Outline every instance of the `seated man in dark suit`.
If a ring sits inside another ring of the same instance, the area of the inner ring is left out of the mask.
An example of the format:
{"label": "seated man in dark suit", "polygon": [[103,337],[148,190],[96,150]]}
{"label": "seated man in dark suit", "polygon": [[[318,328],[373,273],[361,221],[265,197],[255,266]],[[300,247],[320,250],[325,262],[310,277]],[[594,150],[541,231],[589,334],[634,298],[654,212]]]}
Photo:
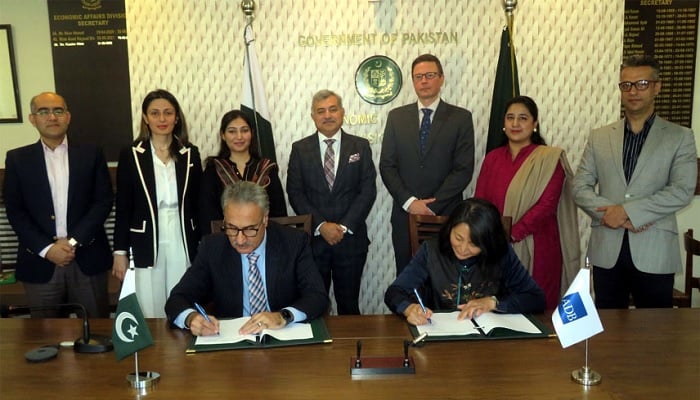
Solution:
{"label": "seated man in dark suit", "polygon": [[[90,317],[108,317],[108,272],[111,267],[111,253],[104,226],[112,206],[113,196],[107,165],[102,151],[93,145],[72,143],[67,133],[71,118],[65,99],[56,93],[45,92],[31,98],[29,120],[41,136],[36,143],[8,151],[5,164],[4,197],[8,219],[19,240],[16,273],[17,279],[23,282],[28,304],[32,306],[51,306],[62,303],[81,303]],[[33,317],[54,317],[59,315],[58,310],[32,311]]]}
{"label": "seated man in dark suit", "polygon": [[219,331],[218,320],[213,316],[204,317],[193,309],[195,304],[213,304],[213,314],[221,318],[252,317],[241,329],[240,334],[254,334],[266,329],[280,329],[289,323],[315,319],[328,309],[329,302],[321,277],[313,259],[308,235],[304,232],[268,221],[269,202],[265,189],[251,182],[242,181],[226,188],[222,196],[225,234],[215,234],[204,238],[194,262],[171,292],[165,306],[165,310],[169,320],[179,327],[190,329],[193,335],[212,335]]}

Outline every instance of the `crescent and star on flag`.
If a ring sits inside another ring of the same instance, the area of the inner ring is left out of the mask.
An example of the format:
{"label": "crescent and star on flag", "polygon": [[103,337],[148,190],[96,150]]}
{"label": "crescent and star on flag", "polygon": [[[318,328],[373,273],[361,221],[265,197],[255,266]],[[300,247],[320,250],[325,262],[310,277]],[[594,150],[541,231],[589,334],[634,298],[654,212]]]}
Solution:
{"label": "crescent and star on flag", "polygon": [[[117,328],[115,330],[119,339],[125,342],[131,343],[138,334],[138,323],[134,315],[128,312],[121,312],[116,318],[115,325]],[[126,333],[130,334],[131,338],[127,337],[124,330],[124,321],[129,321],[133,323],[131,323],[129,329],[126,330]]]}

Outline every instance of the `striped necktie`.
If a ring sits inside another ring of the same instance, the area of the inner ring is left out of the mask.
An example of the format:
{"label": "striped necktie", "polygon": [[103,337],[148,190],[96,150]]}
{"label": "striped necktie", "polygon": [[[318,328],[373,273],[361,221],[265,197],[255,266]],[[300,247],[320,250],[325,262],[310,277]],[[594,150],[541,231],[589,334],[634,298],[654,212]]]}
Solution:
{"label": "striped necktie", "polygon": [[250,297],[251,315],[266,311],[267,307],[265,290],[259,270],[256,263],[259,257],[259,255],[255,253],[251,253],[247,255],[249,262],[249,272],[248,281]]}
{"label": "striped necktie", "polygon": [[332,190],[335,176],[334,165],[334,152],[333,145],[336,139],[325,139],[324,141],[327,145],[324,157],[324,173],[326,180],[328,184],[329,190]]}

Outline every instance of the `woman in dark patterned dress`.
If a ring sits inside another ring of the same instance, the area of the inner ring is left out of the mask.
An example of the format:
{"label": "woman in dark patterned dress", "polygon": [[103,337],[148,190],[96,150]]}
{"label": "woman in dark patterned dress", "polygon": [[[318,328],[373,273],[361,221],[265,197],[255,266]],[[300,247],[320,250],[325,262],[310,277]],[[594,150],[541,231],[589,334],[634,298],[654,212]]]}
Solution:
{"label": "woman in dark patterned dress", "polygon": [[258,152],[257,137],[250,120],[241,110],[233,110],[226,113],[222,118],[219,134],[220,138],[220,148],[217,156],[207,158],[201,187],[200,210],[201,226],[203,235],[211,233],[211,221],[224,219],[220,199],[225,187],[231,184],[242,180],[254,182],[266,189],[270,203],[270,217],[288,216],[283,190],[278,174],[278,165],[267,158],[261,158]]}

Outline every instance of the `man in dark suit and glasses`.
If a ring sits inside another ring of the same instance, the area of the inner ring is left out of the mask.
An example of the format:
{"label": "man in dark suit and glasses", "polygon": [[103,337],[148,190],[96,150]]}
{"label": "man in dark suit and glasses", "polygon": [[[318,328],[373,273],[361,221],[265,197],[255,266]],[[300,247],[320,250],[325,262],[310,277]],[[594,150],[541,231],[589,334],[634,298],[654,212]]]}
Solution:
{"label": "man in dark suit and glasses", "polygon": [[[18,237],[17,279],[23,282],[29,306],[44,306],[62,303],[81,303],[90,317],[108,317],[108,271],[111,267],[111,253],[104,227],[105,221],[112,207],[113,195],[107,165],[101,150],[91,145],[71,143],[66,136],[71,116],[64,98],[56,93],[44,92],[32,98],[29,119],[40,135],[40,140],[36,143],[9,151],[6,156],[4,190],[4,197],[8,219]],[[56,316],[57,312],[37,312],[35,316]]]}
{"label": "man in dark suit and glasses", "polygon": [[308,235],[301,230],[277,224],[268,220],[269,200],[264,188],[252,182],[241,181],[226,188],[222,196],[222,207],[224,211],[224,232],[210,235],[203,239],[194,262],[171,292],[165,306],[168,319],[180,328],[189,328],[193,335],[211,335],[218,332],[218,320],[213,316],[204,317],[195,310],[195,303],[203,305],[211,304],[213,314],[220,318],[251,317],[241,329],[240,334],[256,334],[265,329],[279,329],[292,322],[301,322],[314,319],[322,315],[328,308],[328,298],[311,252]]}
{"label": "man in dark suit and glasses", "polygon": [[440,99],[440,91],[445,79],[442,66],[438,58],[429,54],[423,54],[413,61],[411,78],[419,101],[391,110],[388,115],[383,138],[379,167],[382,180],[394,200],[391,219],[394,250],[398,275],[411,259],[408,231],[408,214],[439,215],[448,215],[463,198],[463,192],[471,180],[474,167],[474,131],[471,113],[467,110],[447,103]]}
{"label": "man in dark suit and glasses", "polygon": [[366,261],[369,243],[366,224],[366,219],[376,198],[376,173],[368,140],[349,134],[341,129],[344,113],[341,96],[329,90],[322,90],[315,94],[312,101],[311,114],[318,132],[296,142],[292,146],[287,175],[287,191],[290,202],[296,214],[312,214],[314,232],[312,242],[313,254],[328,292],[332,279],[338,314],[359,314],[359,296],[362,272]]}

